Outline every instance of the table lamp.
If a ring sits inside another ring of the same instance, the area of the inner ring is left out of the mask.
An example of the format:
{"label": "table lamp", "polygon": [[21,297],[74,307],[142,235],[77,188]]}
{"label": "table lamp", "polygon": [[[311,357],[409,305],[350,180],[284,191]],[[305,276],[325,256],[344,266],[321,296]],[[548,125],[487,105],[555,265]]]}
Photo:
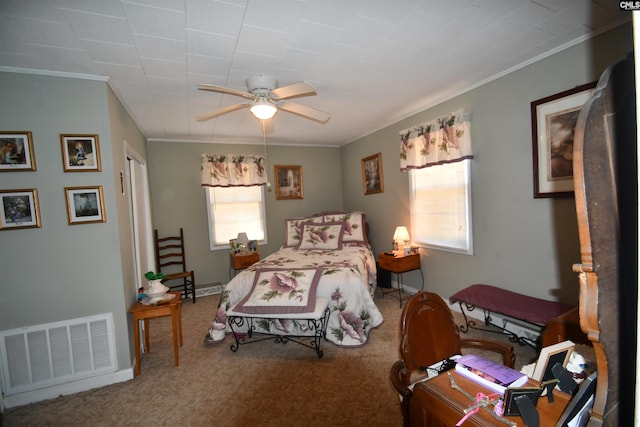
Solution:
{"label": "table lamp", "polygon": [[408,244],[410,240],[410,236],[406,226],[397,226],[394,233],[393,237],[394,245],[395,247],[397,244],[397,249],[396,253],[403,254],[405,253],[404,247]]}
{"label": "table lamp", "polygon": [[237,242],[240,246],[242,254],[248,252],[248,244],[249,240],[247,234],[244,232],[242,232],[237,234]]}

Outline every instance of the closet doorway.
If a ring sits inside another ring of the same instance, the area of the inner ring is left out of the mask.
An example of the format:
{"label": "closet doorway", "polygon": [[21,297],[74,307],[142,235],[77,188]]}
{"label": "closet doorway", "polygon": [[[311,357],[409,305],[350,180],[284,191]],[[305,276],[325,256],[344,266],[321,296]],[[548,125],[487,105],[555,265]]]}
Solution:
{"label": "closet doorway", "polygon": [[132,221],[131,225],[133,240],[133,249],[136,284],[134,290],[137,295],[137,289],[145,283],[144,274],[149,271],[156,271],[154,266],[153,241],[151,215],[149,190],[146,160],[128,145],[125,140],[125,151],[127,162],[127,175],[126,184],[123,183],[123,191],[127,191]]}

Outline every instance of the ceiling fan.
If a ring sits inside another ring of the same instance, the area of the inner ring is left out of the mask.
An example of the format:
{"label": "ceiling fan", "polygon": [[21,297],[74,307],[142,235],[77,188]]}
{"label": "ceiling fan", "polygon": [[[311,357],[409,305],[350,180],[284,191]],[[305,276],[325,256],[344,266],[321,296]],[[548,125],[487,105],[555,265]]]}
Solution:
{"label": "ceiling fan", "polygon": [[250,101],[227,106],[197,117],[197,121],[205,121],[230,112],[244,108],[249,108],[253,115],[260,119],[271,119],[279,109],[310,119],[323,123],[327,122],[330,116],[328,113],[297,103],[285,101],[290,98],[316,95],[316,88],[309,83],[303,81],[280,87],[276,79],[271,77],[260,74],[246,79],[247,92],[211,84],[203,84],[198,86],[199,90],[211,91],[243,97]]}

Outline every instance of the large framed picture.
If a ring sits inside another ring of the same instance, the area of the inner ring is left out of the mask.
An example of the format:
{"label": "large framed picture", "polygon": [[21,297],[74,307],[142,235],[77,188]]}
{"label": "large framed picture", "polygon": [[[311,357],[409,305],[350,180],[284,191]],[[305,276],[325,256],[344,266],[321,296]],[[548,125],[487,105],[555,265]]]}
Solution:
{"label": "large framed picture", "polygon": [[38,195],[36,189],[20,189],[18,190],[0,190],[0,197],[1,201],[0,208],[0,230],[5,230],[31,228],[41,228],[41,223],[39,209]]}
{"label": "large framed picture", "polygon": [[365,196],[366,195],[384,192],[384,187],[382,167],[382,158],[381,153],[379,153],[363,158],[361,161],[362,171],[363,187]]}
{"label": "large framed picture", "polygon": [[68,215],[68,221],[70,225],[92,223],[106,222],[106,216],[104,206],[103,191],[102,186],[85,186],[81,187],[65,187],[66,202]]}
{"label": "large framed picture", "polygon": [[276,195],[276,200],[299,199],[303,199],[303,194],[302,171],[301,166],[283,165],[275,165]]}
{"label": "large framed picture", "polygon": [[31,131],[0,131],[0,172],[13,171],[36,171],[36,166]]}
{"label": "large framed picture", "polygon": [[63,161],[63,168],[65,172],[97,172],[101,171],[101,161],[98,135],[61,134],[60,137]]}
{"label": "large framed picture", "polygon": [[588,101],[592,94],[597,82],[592,82],[531,102],[532,139],[533,143],[534,198],[563,197],[572,197],[574,193],[573,188],[573,164],[572,160],[574,131],[579,113],[583,105]]}

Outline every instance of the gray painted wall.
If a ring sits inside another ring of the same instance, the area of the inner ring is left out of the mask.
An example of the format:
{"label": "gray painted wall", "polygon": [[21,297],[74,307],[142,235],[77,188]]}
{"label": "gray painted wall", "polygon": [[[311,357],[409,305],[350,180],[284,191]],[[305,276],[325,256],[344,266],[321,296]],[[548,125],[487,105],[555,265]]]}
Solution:
{"label": "gray painted wall", "polygon": [[[229,281],[230,258],[227,250],[210,251],[209,246],[205,192],[200,185],[200,157],[202,153],[239,154],[250,154],[265,155],[264,145],[225,144],[221,143],[151,142],[148,147],[150,167],[149,171],[154,225],[161,235],[175,234],[183,226],[187,256],[187,267],[194,270],[197,284],[225,283]],[[283,219],[307,215],[324,210],[338,209],[342,207],[342,176],[340,164],[340,149],[333,147],[301,147],[279,146],[269,141],[267,151],[267,169],[271,183],[274,184],[274,165],[298,165],[302,167],[303,199],[289,200],[275,200],[275,191],[265,191],[268,245],[263,245],[258,248],[262,256],[272,253],[282,245],[285,233]]]}
{"label": "gray painted wall", "polygon": [[[371,228],[370,235],[375,251],[390,250],[395,225],[410,225],[408,173],[399,172],[399,131],[462,108],[471,112],[471,130],[474,155],[472,162],[472,200],[475,255],[471,256],[433,250],[422,249],[422,264],[426,280],[425,288],[446,297],[473,283],[487,283],[537,297],[578,304],[578,279],[571,269],[573,263],[580,262],[578,235],[574,199],[534,199],[530,102],[598,79],[606,67],[624,58],[633,50],[632,29],[629,24],[549,57],[440,104],[358,140],[342,149],[343,189],[345,196],[344,209],[359,209],[367,212]],[[359,167],[361,158],[381,151],[383,159],[384,193],[365,196],[362,190]],[[404,274],[404,284],[416,288],[420,286],[420,276],[417,272]]]}
{"label": "gray painted wall", "polygon": [[[36,172],[8,172],[0,174],[0,189],[37,188],[42,228],[0,231],[0,330],[5,330],[105,313],[113,313],[117,363],[119,370],[131,368],[132,350],[127,309],[135,299],[134,291],[128,284],[132,269],[130,253],[129,212],[125,198],[121,195],[118,171],[123,169],[124,160],[122,140],[127,139],[144,154],[145,140],[104,81],[97,81],[12,73],[0,73],[0,90],[4,95],[5,102],[0,103],[0,129],[12,131],[32,131],[37,168]],[[60,133],[98,134],[103,172],[64,173],[62,165]],[[103,186],[106,223],[68,225],[64,187],[87,186]]]}

